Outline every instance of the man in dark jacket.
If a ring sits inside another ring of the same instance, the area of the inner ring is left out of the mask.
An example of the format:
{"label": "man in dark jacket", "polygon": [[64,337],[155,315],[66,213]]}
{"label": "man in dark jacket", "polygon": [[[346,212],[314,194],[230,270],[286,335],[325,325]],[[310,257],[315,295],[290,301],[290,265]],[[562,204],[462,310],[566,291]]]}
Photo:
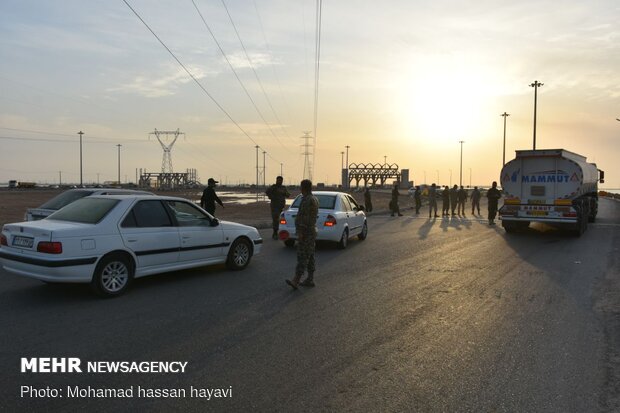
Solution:
{"label": "man in dark jacket", "polygon": [[215,216],[215,202],[217,202],[220,206],[224,207],[222,202],[215,192],[215,187],[218,182],[212,178],[208,178],[208,186],[204,190],[200,202],[200,206],[213,216]]}
{"label": "man in dark jacket", "polygon": [[398,202],[400,194],[398,188],[398,182],[395,182],[392,191],[390,204],[391,214],[392,218],[396,213],[398,216],[402,216],[402,214],[399,209],[399,202]]}
{"label": "man in dark jacket", "polygon": [[501,192],[497,188],[497,182],[493,180],[492,187],[487,191],[488,205],[488,215],[489,225],[495,225],[494,221],[498,208],[498,201],[501,197]]}
{"label": "man in dark jacket", "polygon": [[286,200],[290,195],[286,187],[282,185],[283,183],[283,177],[279,175],[276,179],[276,183],[272,185],[267,189],[266,194],[270,200],[273,233],[272,238],[276,241],[278,238],[278,232],[280,216],[285,206]]}

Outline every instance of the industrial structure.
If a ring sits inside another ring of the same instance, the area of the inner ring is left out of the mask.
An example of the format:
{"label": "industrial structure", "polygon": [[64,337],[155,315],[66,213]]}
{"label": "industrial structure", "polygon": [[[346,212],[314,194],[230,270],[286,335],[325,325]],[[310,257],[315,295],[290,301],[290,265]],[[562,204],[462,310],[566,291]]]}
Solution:
{"label": "industrial structure", "polygon": [[343,181],[349,189],[353,181],[355,181],[355,186],[359,188],[361,182],[366,186],[376,187],[385,185],[388,179],[393,179],[400,183],[401,188],[409,188],[409,170],[405,169],[399,170],[399,166],[396,164],[352,163],[348,165],[348,169],[343,169]]}
{"label": "industrial structure", "polygon": [[[149,172],[141,168],[138,181],[138,186],[142,188],[169,189],[193,188],[202,186],[198,178],[196,169],[188,169],[183,173],[176,173],[173,171],[171,151],[179,136],[184,134],[177,129],[176,131],[159,131],[155,128],[154,132],[149,133],[149,135],[155,135],[163,150],[163,155],[161,168],[161,172]],[[172,138],[171,142],[165,144],[164,140],[171,135]]]}

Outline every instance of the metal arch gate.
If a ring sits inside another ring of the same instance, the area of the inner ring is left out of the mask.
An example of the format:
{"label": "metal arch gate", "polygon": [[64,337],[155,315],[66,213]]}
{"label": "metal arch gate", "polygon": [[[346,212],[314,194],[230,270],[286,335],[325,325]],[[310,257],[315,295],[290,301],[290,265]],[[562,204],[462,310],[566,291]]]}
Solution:
{"label": "metal arch gate", "polygon": [[369,185],[373,187],[377,186],[377,182],[383,187],[387,179],[394,178],[398,181],[402,180],[398,164],[393,164],[351,163],[348,170],[348,184],[350,188],[352,180],[356,182],[356,188],[359,188],[360,181],[363,181],[365,186]]}

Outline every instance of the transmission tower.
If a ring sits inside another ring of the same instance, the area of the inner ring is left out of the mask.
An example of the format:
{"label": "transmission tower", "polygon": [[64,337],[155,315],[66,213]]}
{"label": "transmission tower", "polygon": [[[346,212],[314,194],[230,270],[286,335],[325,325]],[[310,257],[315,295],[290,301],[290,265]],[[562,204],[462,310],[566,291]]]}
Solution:
{"label": "transmission tower", "polygon": [[[149,137],[154,134],[161,146],[163,150],[163,154],[161,172],[164,173],[173,173],[172,161],[171,156],[171,152],[172,148],[176,141],[179,135],[186,135],[180,132],[178,128],[176,131],[159,131],[155,128],[154,132],[149,133]],[[172,141],[168,144],[164,143],[161,138],[162,135],[166,137],[173,136]]]}
{"label": "transmission tower", "polygon": [[304,161],[303,178],[306,179],[312,180],[313,173],[312,168],[313,162],[310,157],[313,156],[313,151],[312,153],[313,145],[311,142],[313,139],[309,131],[304,131],[304,136],[301,137],[301,139],[304,139],[304,144],[301,145],[303,149],[302,155],[304,155]]}

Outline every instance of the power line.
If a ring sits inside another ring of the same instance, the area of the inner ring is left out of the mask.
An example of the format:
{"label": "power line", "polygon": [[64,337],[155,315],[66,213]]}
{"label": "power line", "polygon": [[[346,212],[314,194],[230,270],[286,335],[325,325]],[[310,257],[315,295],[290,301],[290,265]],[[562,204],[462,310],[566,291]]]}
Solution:
{"label": "power line", "polygon": [[[221,0],[224,7],[235,32],[244,52],[250,66],[250,67],[254,74],[264,95],[266,100],[274,115],[279,124],[279,125],[283,125],[277,114],[264,88],[259,76],[254,67],[252,63],[246,48],[242,40],[234,22],[230,13],[224,1],[225,0]],[[291,139],[287,132],[282,128],[288,138]]]}
{"label": "power line", "polygon": [[191,0],[194,6],[205,26],[208,31],[218,47],[222,55],[228,64],[231,70],[234,74],[237,80],[251,102],[256,111],[259,115],[265,124],[269,129],[274,137],[284,148],[290,152],[290,150],[284,146],[273,130],[256,104],[254,100],[247,89],[234,68],[213,32],[207,22],[203,15],[200,11],[194,0]]}
{"label": "power line", "polygon": [[[276,81],[280,94],[280,96],[284,102],[285,107],[287,112],[288,118],[291,119],[292,117],[289,110],[289,106],[285,98],[279,78],[276,69],[276,64],[271,65]],[[258,8],[256,1],[254,0],[254,3],[259,23],[265,44],[270,54],[274,55],[268,42],[267,39],[261,17]]]}
{"label": "power line", "polygon": [[[248,139],[256,145],[258,144],[239,124],[228,112],[208,91],[200,82],[178,58],[171,50],[159,37],[126,0],[122,0],[158,41],[168,52],[173,58],[183,69],[199,87],[224,114]],[[276,160],[273,156],[269,155],[272,159]]]}

